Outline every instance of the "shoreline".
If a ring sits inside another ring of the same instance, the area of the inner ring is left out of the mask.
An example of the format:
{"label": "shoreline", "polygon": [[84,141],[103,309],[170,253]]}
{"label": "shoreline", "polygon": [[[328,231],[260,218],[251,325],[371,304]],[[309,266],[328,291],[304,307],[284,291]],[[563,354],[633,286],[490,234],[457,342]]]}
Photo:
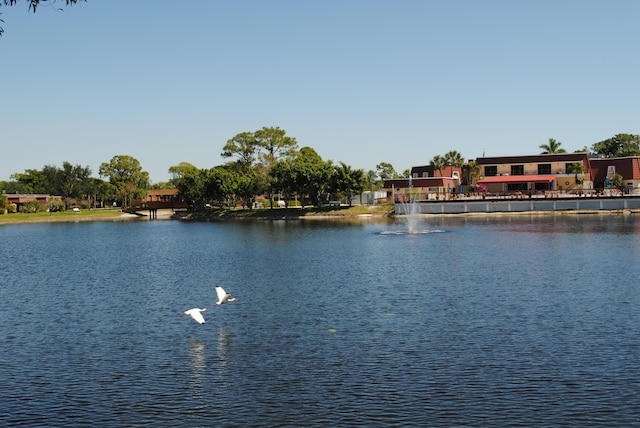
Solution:
{"label": "shoreline", "polygon": [[[330,220],[334,221],[347,220],[388,220],[398,218],[405,218],[408,214],[397,214],[392,207],[382,207],[374,212],[352,211],[348,208],[328,210],[316,209],[303,212],[299,209],[293,208],[282,208],[263,210],[213,210],[209,212],[194,212],[166,210],[158,210],[156,220],[168,220],[194,222],[240,221],[297,220]],[[413,214],[420,218],[491,217],[525,216],[612,215],[633,215],[640,214],[640,209],[618,209],[616,210],[560,210],[501,212],[434,213],[419,213]],[[21,214],[20,218],[13,217],[9,219],[0,214],[0,225],[48,223],[76,222],[119,221],[152,221],[148,215],[140,215],[118,212],[111,214],[100,215],[90,214],[79,214],[59,216],[52,212],[50,216],[27,217],[31,214]]]}

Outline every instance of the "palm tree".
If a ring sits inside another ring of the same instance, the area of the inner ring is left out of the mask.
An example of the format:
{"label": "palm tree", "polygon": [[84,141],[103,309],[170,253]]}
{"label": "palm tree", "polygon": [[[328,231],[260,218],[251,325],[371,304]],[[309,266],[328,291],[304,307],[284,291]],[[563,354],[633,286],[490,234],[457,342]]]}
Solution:
{"label": "palm tree", "polygon": [[462,173],[463,173],[463,177],[466,182],[469,186],[473,186],[478,178],[479,178],[481,173],[481,166],[474,161],[470,161],[465,165],[464,165]]}
{"label": "palm tree", "polygon": [[544,150],[541,154],[551,154],[566,153],[566,150],[560,147],[562,143],[557,141],[553,138],[549,138],[549,140],[548,144],[543,144],[538,147]]}
{"label": "palm tree", "polygon": [[433,167],[434,171],[434,176],[436,171],[440,172],[440,176],[442,176],[441,171],[446,165],[446,163],[445,158],[439,155],[435,155],[430,162],[430,166]]}
{"label": "palm tree", "polygon": [[464,159],[458,151],[453,150],[448,152],[444,155],[445,165],[446,167],[450,167],[450,176],[453,176],[453,167],[457,167],[461,168],[464,163]]}

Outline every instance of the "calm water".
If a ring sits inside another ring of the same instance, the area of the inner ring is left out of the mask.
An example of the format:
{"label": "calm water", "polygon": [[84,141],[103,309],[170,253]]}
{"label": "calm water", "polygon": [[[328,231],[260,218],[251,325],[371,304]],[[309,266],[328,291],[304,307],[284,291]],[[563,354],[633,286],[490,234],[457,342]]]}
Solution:
{"label": "calm water", "polygon": [[[371,221],[353,222],[310,221],[190,224],[172,221],[11,225],[0,227],[0,317],[2,348],[0,355],[0,426],[265,426],[639,426],[640,418],[640,220],[635,216],[598,216],[435,219],[419,223],[419,233],[407,235],[403,224]],[[212,309],[217,284],[222,285],[240,300]],[[193,307],[210,307],[202,326],[178,313]]]}

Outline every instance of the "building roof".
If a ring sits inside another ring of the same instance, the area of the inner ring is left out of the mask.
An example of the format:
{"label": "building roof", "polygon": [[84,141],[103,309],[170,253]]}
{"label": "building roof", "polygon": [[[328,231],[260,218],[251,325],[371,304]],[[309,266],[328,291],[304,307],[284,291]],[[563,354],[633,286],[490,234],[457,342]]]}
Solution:
{"label": "building roof", "polygon": [[390,188],[394,187],[399,188],[406,188],[413,187],[417,188],[438,187],[444,187],[455,184],[455,179],[448,177],[421,177],[417,178],[408,178],[390,179],[384,180],[384,188]]}
{"label": "building roof", "polygon": [[574,163],[575,162],[581,162],[588,158],[588,154],[584,152],[579,152],[577,153],[547,154],[542,154],[523,156],[512,156],[490,157],[480,157],[476,159],[476,164],[483,165],[510,164],[537,163],[568,162]]}
{"label": "building roof", "polygon": [[152,196],[174,196],[178,194],[178,189],[151,189],[147,191],[147,195]]}
{"label": "building roof", "polygon": [[556,175],[511,175],[507,176],[505,175],[501,176],[493,176],[478,180],[477,183],[485,184],[488,183],[503,183],[544,182],[549,182],[556,181]]}

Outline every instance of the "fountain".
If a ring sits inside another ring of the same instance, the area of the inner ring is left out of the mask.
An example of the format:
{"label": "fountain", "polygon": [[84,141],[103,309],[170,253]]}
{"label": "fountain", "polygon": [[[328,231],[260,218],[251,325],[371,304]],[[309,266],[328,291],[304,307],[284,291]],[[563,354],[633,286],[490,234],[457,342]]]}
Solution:
{"label": "fountain", "polygon": [[404,215],[404,222],[406,226],[406,230],[398,230],[383,232],[383,234],[404,235],[408,234],[412,235],[417,234],[425,234],[443,232],[443,230],[434,229],[430,230],[418,229],[420,222],[420,207],[416,194],[413,190],[411,177],[409,177],[408,201],[404,200],[399,203],[400,207],[399,214]]}

